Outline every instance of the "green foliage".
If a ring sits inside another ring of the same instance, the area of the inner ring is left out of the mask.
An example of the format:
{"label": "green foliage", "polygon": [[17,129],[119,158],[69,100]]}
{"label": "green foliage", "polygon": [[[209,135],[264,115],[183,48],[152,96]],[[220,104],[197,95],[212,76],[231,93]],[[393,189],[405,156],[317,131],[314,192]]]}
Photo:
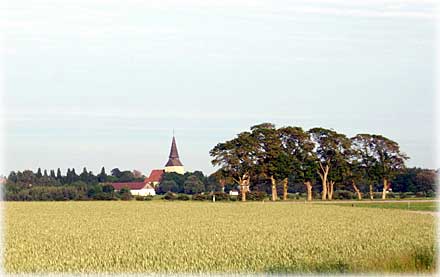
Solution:
{"label": "green foliage", "polygon": [[288,193],[288,199],[298,200],[302,198],[302,197],[305,198],[306,198],[307,195],[306,194],[292,193]]}
{"label": "green foliage", "polygon": [[202,201],[209,200],[208,195],[200,194],[195,194],[192,196],[192,200],[198,201]]}
{"label": "green foliage", "polygon": [[121,200],[131,200],[133,197],[129,189],[124,187],[119,190],[118,195]]}
{"label": "green foliage", "polygon": [[391,181],[400,171],[405,169],[405,160],[409,159],[405,154],[401,152],[398,143],[380,135],[358,134],[352,139],[359,161],[361,167],[365,170],[366,174],[370,180],[378,182],[384,179]]}
{"label": "green foliage", "polygon": [[[207,178],[202,171],[188,172],[183,175],[175,173],[165,173],[157,189],[158,194],[164,194],[168,192],[195,194],[225,191],[236,189],[240,178],[245,174],[250,175],[250,187],[252,191],[271,192],[270,176],[274,176],[277,182],[288,176],[288,193],[305,193],[304,181],[310,181],[313,185],[313,193],[319,192],[322,185],[318,180],[319,162],[330,164],[329,180],[336,181],[335,190],[352,191],[352,180],[367,198],[371,183],[375,192],[375,198],[379,197],[383,178],[391,183],[393,193],[404,192],[417,193],[417,197],[435,197],[438,173],[434,170],[415,168],[405,168],[405,161],[408,157],[401,151],[397,143],[380,135],[359,134],[350,139],[336,131],[322,128],[314,128],[306,132],[302,128],[289,126],[277,128],[272,123],[263,123],[251,127],[250,131],[240,133],[233,139],[217,144],[209,153],[213,157],[212,164],[220,167]],[[139,181],[131,171],[122,171],[118,168],[111,169],[111,175],[107,175],[103,166],[97,177],[84,167],[79,177],[73,168],[68,168],[64,177],[59,167],[57,171],[38,168],[35,174],[32,170],[12,171],[9,175],[4,190],[6,199],[31,200],[35,198],[28,193],[36,187],[60,187],[71,186],[75,188],[80,199],[113,198],[112,194],[121,198],[121,194],[114,194],[111,182],[126,182]],[[46,193],[42,198],[54,200],[61,198],[54,193]],[[410,196],[399,193],[394,196],[404,198]],[[278,186],[278,194],[282,194],[282,187]],[[335,197],[340,198],[336,192]],[[100,195],[105,193],[110,195]]]}
{"label": "green foliage", "polygon": [[135,180],[134,174],[130,171],[122,171],[118,181],[121,182],[134,182]]}
{"label": "green foliage", "polygon": [[266,192],[256,191],[254,192],[249,192],[247,195],[247,199],[251,201],[261,201],[267,199],[268,196]]}
{"label": "green foliage", "polygon": [[344,199],[348,200],[352,199],[356,199],[356,194],[350,191],[344,190],[335,190],[333,198],[336,199]]}
{"label": "green foliage", "polygon": [[105,193],[113,193],[115,189],[114,188],[111,184],[104,184],[106,185],[102,185],[102,191]]}
{"label": "green foliage", "polygon": [[255,169],[254,166],[257,161],[255,153],[255,149],[257,148],[257,142],[250,132],[243,132],[238,134],[236,138],[226,142],[217,144],[210,152],[210,154],[213,158],[212,163],[215,166],[220,166],[221,170],[233,178],[237,179],[246,174],[255,173]]}
{"label": "green foliage", "polygon": [[149,201],[153,200],[154,197],[150,195],[142,196],[136,195],[135,197],[134,195],[134,199],[137,201]]}
{"label": "green foliage", "polygon": [[150,201],[154,199],[154,196],[150,195],[148,195],[144,197],[145,202],[146,201]]}
{"label": "green foliage", "polygon": [[177,196],[177,200],[186,201],[190,200],[190,197],[188,195],[184,194],[180,194]]}
{"label": "green foliage", "polygon": [[203,183],[199,178],[198,176],[194,175],[190,175],[186,180],[184,184],[184,192],[187,194],[195,194],[200,193],[205,191],[205,187]]}
{"label": "green foliage", "polygon": [[100,173],[97,177],[98,178],[98,182],[103,183],[107,181],[107,177],[108,177],[105,171],[105,169],[103,166]]}
{"label": "green foliage", "polygon": [[[248,192],[246,195],[246,199],[249,201],[262,201],[268,198],[268,194],[266,192],[258,191],[254,191],[252,192]],[[238,199],[241,199],[241,192],[238,197]]]}
{"label": "green foliage", "polygon": [[172,192],[168,192],[164,195],[163,199],[170,201],[176,200],[177,198],[177,194]]}
{"label": "green foliage", "polygon": [[[98,192],[93,196],[93,200],[116,200],[118,199],[115,193]],[[125,196],[121,197],[122,200],[127,200],[131,199],[131,197],[123,195]],[[127,199],[122,199],[123,197]]]}
{"label": "green foliage", "polygon": [[221,192],[214,192],[215,200],[218,201],[228,201],[230,197],[229,198],[229,194]]}
{"label": "green foliage", "polygon": [[178,184],[173,180],[162,180],[158,187],[158,192],[162,194],[165,193],[172,192],[176,193],[180,191]]}
{"label": "green foliage", "polygon": [[41,187],[37,186],[21,190],[17,192],[13,192],[7,189],[5,193],[5,199],[11,201],[52,201],[75,200],[82,200],[86,197],[83,192],[79,191],[75,188],[70,186],[62,187],[47,186]]}

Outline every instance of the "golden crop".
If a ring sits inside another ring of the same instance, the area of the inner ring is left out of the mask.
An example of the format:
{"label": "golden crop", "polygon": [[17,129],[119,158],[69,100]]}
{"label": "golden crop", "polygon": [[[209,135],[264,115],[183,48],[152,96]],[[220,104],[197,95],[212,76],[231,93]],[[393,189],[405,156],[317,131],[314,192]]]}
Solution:
{"label": "golden crop", "polygon": [[117,202],[5,202],[6,235],[5,268],[7,272],[15,273],[24,272],[30,273],[67,272],[74,273],[115,272],[156,272],[160,273],[197,272],[229,273],[236,272],[417,272],[434,270],[435,221],[432,216],[403,211],[289,203],[229,203],[137,201]]}

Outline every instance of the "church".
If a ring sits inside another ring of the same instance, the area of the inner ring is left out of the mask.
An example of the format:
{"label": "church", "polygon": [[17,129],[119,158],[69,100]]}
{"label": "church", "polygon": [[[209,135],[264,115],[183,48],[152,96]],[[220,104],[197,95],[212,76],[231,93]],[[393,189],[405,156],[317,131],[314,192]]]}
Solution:
{"label": "church", "polygon": [[173,135],[171,146],[168,162],[165,165],[164,169],[156,169],[152,170],[148,178],[147,178],[142,182],[117,183],[113,183],[112,185],[116,191],[117,191],[125,187],[128,188],[133,196],[140,196],[155,195],[155,189],[160,182],[164,173],[169,173],[174,172],[180,174],[184,174],[185,172],[184,167],[180,159],[178,152],[176,141]]}

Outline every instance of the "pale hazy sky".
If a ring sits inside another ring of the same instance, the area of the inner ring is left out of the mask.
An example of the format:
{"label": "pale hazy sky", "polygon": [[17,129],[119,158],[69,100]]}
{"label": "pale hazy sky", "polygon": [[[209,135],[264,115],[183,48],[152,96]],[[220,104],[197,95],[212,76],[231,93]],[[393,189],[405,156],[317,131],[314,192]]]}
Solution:
{"label": "pale hazy sky", "polygon": [[402,150],[411,157],[410,166],[434,167],[434,67],[435,37],[434,0],[312,0],[292,1],[220,0],[165,1],[113,0],[35,1],[9,0],[2,4],[0,20],[5,95],[2,116],[5,126],[5,171],[44,168],[50,169],[75,167],[79,172],[84,165],[96,173],[101,167],[140,170],[145,173],[166,163],[174,127],[182,161],[188,170],[213,171],[208,152],[215,145],[260,122],[274,122],[277,126],[292,125],[307,129],[318,126],[331,128],[351,136],[361,132],[382,134],[400,143]]}

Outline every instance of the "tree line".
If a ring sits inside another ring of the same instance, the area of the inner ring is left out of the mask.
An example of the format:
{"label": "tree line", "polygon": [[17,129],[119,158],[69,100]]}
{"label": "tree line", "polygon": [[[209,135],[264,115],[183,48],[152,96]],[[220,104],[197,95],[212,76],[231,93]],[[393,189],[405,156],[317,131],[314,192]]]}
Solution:
{"label": "tree line", "polygon": [[[132,198],[130,190],[124,188],[117,192],[113,188],[112,183],[119,182],[129,183],[130,182],[140,182],[144,181],[146,177],[140,172],[136,170],[131,171],[127,170],[122,171],[118,168],[111,169],[111,174],[107,174],[103,166],[100,173],[95,175],[85,167],[81,174],[77,174],[74,169],[68,169],[64,176],[59,168],[55,173],[55,170],[42,170],[39,167],[35,172],[31,170],[17,171],[12,171],[7,178],[2,190],[6,200],[17,201],[26,201],[41,200],[45,201],[54,200],[116,200],[120,199],[124,200],[128,200]],[[183,175],[175,173],[165,173],[160,183],[156,188],[157,194],[164,194],[168,192],[183,194],[198,194],[215,191],[219,191],[219,186],[214,177],[207,176],[201,171],[188,172]]]}
{"label": "tree line", "polygon": [[59,201],[64,200],[118,200],[116,199],[128,200],[132,198],[130,191],[126,189],[116,192],[111,184],[115,182],[129,182],[142,181],[146,178],[138,171],[122,171],[117,168],[112,169],[109,176],[103,167],[98,175],[95,175],[85,167],[81,173],[77,174],[74,169],[67,169],[66,175],[62,175],[60,167],[56,170],[42,170],[38,168],[35,173],[31,170],[17,171],[12,171],[7,178],[6,182],[2,188],[5,200],[22,201],[27,201],[40,200],[44,201],[55,200]]}
{"label": "tree line", "polygon": [[[333,200],[336,188],[350,188],[356,193],[358,199],[362,199],[364,194],[368,194],[373,199],[376,188],[381,187],[381,198],[385,200],[392,183],[398,181],[403,181],[403,177],[395,179],[408,171],[404,162],[410,158],[401,151],[398,143],[381,135],[369,134],[359,134],[350,138],[343,134],[331,129],[315,128],[306,131],[299,127],[287,127],[277,128],[271,123],[263,123],[251,127],[249,131],[241,132],[233,139],[217,144],[209,153],[213,157],[212,164],[220,168],[215,174],[222,184],[233,182],[239,186],[242,201],[246,201],[246,195],[252,186],[257,189],[256,184],[269,183],[271,192],[272,200],[277,200],[279,191],[281,186],[282,199],[286,201],[289,188],[289,182],[301,183],[307,192],[307,200],[312,200],[314,194],[313,190],[319,190],[321,200]],[[425,187],[430,186],[428,190],[433,195],[435,188],[436,171],[431,170],[418,171],[416,178],[419,183],[425,183]]]}
{"label": "tree line", "polygon": [[[393,196],[389,191],[398,192],[404,197],[412,195],[433,197],[435,193],[437,172],[431,169],[407,168],[404,163],[409,157],[401,152],[398,143],[380,135],[360,134],[350,138],[331,129],[315,128],[306,131],[299,127],[287,127],[277,128],[272,123],[263,123],[252,127],[247,131],[239,133],[235,138],[217,144],[209,153],[213,157],[212,164],[219,169],[210,175],[205,175],[202,171],[188,172],[182,175],[175,173],[165,173],[156,189],[156,193],[163,195],[167,193],[199,195],[214,192],[227,192],[238,188],[242,201],[248,198],[257,199],[270,195],[272,200],[303,197],[309,200],[319,197],[323,200],[350,198],[355,195],[357,199]],[[2,189],[6,200],[102,200],[131,199],[130,191],[126,189],[116,192],[111,184],[115,182],[138,182],[146,180],[140,171],[121,170],[115,167],[107,174],[104,166],[98,175],[84,168],[79,175],[71,168],[63,175],[60,169],[54,170],[38,170],[11,171]]]}

